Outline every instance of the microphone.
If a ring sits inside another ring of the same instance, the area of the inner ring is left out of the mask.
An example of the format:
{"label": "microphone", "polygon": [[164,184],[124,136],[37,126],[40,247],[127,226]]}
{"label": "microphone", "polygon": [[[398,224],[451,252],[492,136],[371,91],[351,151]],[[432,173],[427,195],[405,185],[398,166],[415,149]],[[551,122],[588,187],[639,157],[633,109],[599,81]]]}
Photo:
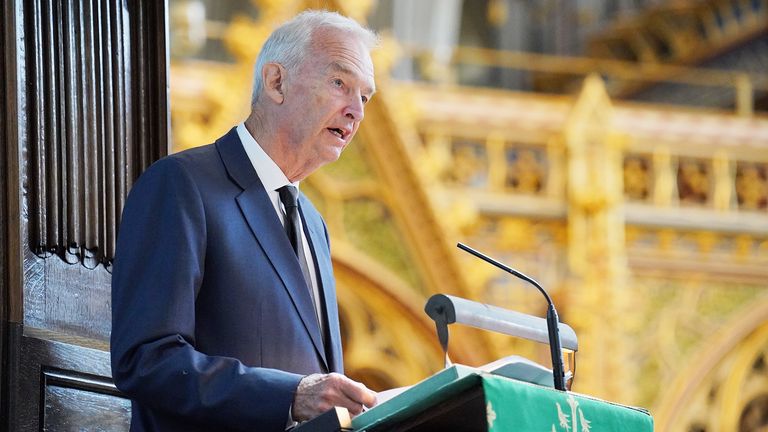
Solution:
{"label": "microphone", "polygon": [[548,302],[547,317],[546,316],[549,343],[550,347],[554,382],[554,387],[558,390],[565,391],[565,377],[561,343],[559,331],[559,319],[554,305],[550,297],[540,284],[532,278],[493,259],[459,242],[457,247],[533,285],[542,293]]}

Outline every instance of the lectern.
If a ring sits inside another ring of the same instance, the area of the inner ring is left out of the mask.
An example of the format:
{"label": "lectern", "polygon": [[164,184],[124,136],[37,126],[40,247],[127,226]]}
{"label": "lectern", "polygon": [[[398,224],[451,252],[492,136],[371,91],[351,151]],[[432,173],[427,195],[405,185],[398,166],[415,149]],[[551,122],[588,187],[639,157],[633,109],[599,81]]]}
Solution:
{"label": "lectern", "polygon": [[562,392],[549,387],[541,386],[482,372],[474,368],[458,365],[454,365],[424,380],[400,394],[353,419],[350,428],[342,428],[337,425],[329,428],[328,424],[314,426],[312,421],[299,428],[300,432],[320,431],[324,432],[348,430],[359,432],[381,432],[385,431],[412,432],[443,431],[460,432],[526,432],[530,431],[585,432],[595,431],[653,432],[653,419],[645,409],[624,406],[571,392]]}
{"label": "lectern", "polygon": [[[299,427],[297,432],[334,432],[344,430],[360,432],[427,432],[431,431],[474,432],[488,431],[495,432],[551,432],[653,432],[653,419],[646,410],[612,403],[584,395],[518,380],[509,377],[521,377],[506,370],[505,376],[496,375],[504,370],[499,368],[492,373],[461,365],[452,365],[353,419],[342,422],[334,410]],[[437,294],[428,301],[425,310],[435,321],[439,340],[447,354],[448,335],[447,324],[458,323],[550,344],[554,336],[557,340],[557,352],[560,346],[560,334],[564,335],[562,346],[573,351],[579,349],[575,333],[569,326],[554,320],[551,324],[543,319],[451,296]],[[552,326],[557,326],[560,331],[552,332]],[[553,364],[557,353],[553,350]]]}

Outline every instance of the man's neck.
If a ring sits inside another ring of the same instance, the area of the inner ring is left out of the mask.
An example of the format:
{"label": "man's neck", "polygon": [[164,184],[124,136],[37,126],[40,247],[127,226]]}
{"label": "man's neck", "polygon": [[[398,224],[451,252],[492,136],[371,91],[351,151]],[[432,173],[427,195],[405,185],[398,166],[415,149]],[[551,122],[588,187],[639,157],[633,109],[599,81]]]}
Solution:
{"label": "man's neck", "polygon": [[244,123],[245,127],[258,144],[264,151],[275,163],[292,183],[303,180],[311,170],[303,166],[300,161],[296,159],[298,155],[285,145],[280,144],[288,141],[267,125],[275,124],[264,120],[264,116],[257,113],[253,112]]}

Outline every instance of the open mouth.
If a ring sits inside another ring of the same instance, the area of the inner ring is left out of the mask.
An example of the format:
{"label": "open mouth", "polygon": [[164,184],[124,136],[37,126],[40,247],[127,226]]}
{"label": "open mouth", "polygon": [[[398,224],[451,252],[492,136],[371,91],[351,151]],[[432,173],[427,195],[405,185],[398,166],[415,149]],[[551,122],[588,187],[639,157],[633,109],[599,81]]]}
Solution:
{"label": "open mouth", "polygon": [[328,128],[329,131],[333,134],[337,136],[341,139],[343,140],[345,138],[346,134],[342,129],[336,128]]}

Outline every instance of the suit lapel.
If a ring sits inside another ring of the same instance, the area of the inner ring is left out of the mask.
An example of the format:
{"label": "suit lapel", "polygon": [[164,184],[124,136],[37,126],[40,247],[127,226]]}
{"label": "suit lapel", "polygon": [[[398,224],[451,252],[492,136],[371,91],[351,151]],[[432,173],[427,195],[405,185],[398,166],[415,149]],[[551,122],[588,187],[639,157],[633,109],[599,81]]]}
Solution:
{"label": "suit lapel", "polygon": [[303,210],[308,204],[307,198],[300,194],[299,206],[305,233],[308,239],[319,278],[320,291],[323,297],[325,315],[324,318],[328,328],[330,349],[328,361],[332,367],[331,371],[342,372],[342,351],[338,317],[338,310],[335,286],[335,281],[333,274],[332,262],[329,249],[327,245],[327,237],[321,221],[315,220],[315,218],[307,217],[307,213]]}
{"label": "suit lapel", "polygon": [[312,301],[301,271],[300,265],[266,192],[251,163],[237,135],[236,129],[232,129],[229,133],[217,141],[216,145],[225,166],[231,177],[243,190],[235,199],[242,213],[257,241],[282,281],[311,339],[319,358],[327,364],[321,336]]}

